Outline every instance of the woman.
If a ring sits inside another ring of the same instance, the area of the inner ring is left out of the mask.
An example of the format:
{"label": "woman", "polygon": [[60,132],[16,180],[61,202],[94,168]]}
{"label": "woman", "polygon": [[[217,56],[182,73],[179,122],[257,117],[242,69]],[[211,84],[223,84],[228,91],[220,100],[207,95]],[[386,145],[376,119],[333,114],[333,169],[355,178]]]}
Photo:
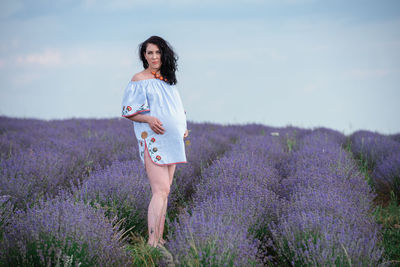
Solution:
{"label": "woman", "polygon": [[122,103],[122,116],[133,121],[135,134],[138,141],[140,157],[145,167],[152,191],[152,197],[148,209],[148,223],[149,239],[147,243],[151,246],[156,247],[165,243],[162,237],[169,193],[172,182],[176,164],[186,162],[184,140],[188,135],[185,112],[178,92],[175,86],[177,82],[175,74],[177,67],[177,57],[167,41],[157,36],[153,36],[140,44],[139,49],[140,58],[143,63],[144,70],[134,75],[125,90]]}

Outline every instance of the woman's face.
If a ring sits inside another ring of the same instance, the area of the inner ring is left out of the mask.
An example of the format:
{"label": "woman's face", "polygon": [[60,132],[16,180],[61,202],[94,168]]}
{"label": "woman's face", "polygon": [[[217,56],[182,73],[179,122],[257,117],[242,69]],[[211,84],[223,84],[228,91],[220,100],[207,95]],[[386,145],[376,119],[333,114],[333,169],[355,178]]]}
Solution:
{"label": "woman's face", "polygon": [[161,66],[161,51],[158,47],[157,45],[149,43],[146,48],[145,55],[145,59],[146,59],[150,69],[158,70]]}

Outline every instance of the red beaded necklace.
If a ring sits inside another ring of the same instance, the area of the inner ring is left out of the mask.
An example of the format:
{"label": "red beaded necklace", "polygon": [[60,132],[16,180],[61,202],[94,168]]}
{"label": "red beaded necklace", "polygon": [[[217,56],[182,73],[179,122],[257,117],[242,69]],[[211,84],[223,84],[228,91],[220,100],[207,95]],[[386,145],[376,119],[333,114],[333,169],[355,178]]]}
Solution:
{"label": "red beaded necklace", "polygon": [[167,79],[166,78],[164,79],[161,75],[157,74],[155,73],[157,72],[152,71],[151,73],[153,74],[156,79],[164,80],[166,83]]}

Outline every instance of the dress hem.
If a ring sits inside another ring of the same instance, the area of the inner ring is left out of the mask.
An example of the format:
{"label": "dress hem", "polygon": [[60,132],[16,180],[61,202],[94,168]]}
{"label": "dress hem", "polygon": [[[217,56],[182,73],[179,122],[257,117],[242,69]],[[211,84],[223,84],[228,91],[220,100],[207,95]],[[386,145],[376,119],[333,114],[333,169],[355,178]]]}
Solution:
{"label": "dress hem", "polygon": [[[159,166],[164,166],[178,164],[183,163],[187,163],[187,161],[179,162],[171,163],[161,164],[154,162],[149,152],[147,147],[147,143],[145,139],[144,141],[145,145],[144,151],[145,149],[145,153],[146,151],[151,161],[155,164]],[[145,162],[144,157],[143,155],[143,160],[145,164]]]}

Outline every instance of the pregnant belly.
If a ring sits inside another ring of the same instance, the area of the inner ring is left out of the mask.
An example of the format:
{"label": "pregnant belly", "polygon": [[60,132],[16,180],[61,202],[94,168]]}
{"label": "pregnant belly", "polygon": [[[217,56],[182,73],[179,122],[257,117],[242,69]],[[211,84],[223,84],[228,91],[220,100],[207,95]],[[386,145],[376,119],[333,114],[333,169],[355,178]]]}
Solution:
{"label": "pregnant belly", "polygon": [[[179,140],[183,140],[183,136],[185,132],[186,128],[186,117],[184,113],[180,114],[175,113],[173,116],[167,113],[161,114],[157,112],[152,112],[148,114],[157,118],[161,121],[163,125],[162,125],[165,130],[163,135],[163,139],[164,138]],[[135,133],[137,138],[141,140],[141,135],[143,131],[148,132],[148,138],[153,137],[160,136],[154,132],[150,127],[148,123],[140,122],[142,123],[134,122]]]}
{"label": "pregnant belly", "polygon": [[163,124],[165,131],[164,133],[165,137],[178,138],[183,138],[184,133],[186,129],[186,124],[184,118],[183,120],[179,118],[175,117],[165,117],[160,119],[160,120]]}

